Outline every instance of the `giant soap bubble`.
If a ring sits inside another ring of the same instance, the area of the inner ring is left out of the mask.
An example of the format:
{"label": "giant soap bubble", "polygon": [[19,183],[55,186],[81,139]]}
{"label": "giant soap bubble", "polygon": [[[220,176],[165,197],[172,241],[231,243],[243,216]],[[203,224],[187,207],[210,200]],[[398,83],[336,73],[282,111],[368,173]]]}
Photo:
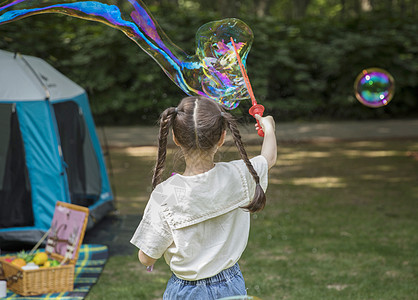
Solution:
{"label": "giant soap bubble", "polygon": [[357,77],[354,84],[355,94],[356,98],[363,104],[370,107],[379,107],[387,105],[393,97],[395,89],[395,85],[394,80],[390,73],[382,69],[378,68],[369,68],[362,71]]}
{"label": "giant soap bubble", "polygon": [[30,16],[45,13],[60,13],[83,19],[100,22],[122,31],[157,62],[170,79],[182,89],[187,95],[204,95],[217,101],[228,109],[236,108],[241,100],[249,98],[230,39],[231,36],[239,48],[239,53],[244,65],[253,40],[252,30],[244,22],[233,18],[213,22],[203,25],[196,34],[196,42],[197,46],[195,55],[189,55],[173,43],[166,35],[141,0],[106,0],[100,1],[50,0],[6,0],[0,3],[0,24],[15,21]]}

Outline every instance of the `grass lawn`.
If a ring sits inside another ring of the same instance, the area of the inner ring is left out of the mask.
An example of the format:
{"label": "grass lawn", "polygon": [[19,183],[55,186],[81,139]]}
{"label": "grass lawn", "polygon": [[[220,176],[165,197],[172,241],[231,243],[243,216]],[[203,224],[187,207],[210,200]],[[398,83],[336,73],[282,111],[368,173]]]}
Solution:
{"label": "grass lawn", "polygon": [[[418,288],[418,141],[398,140],[394,141],[370,141],[306,144],[280,144],[278,151],[278,164],[270,171],[269,186],[267,193],[268,204],[263,212],[252,215],[252,226],[248,246],[240,261],[249,294],[265,300],[274,299],[417,299]],[[128,256],[114,256],[110,258],[98,283],[94,286],[87,299],[161,299],[170,271],[163,260],[159,260],[153,273],[147,273],[137,260],[135,252]],[[112,149],[111,156],[114,173],[112,180],[116,188],[118,200],[117,205],[122,214],[141,214],[149,196],[151,175],[155,157],[155,147]],[[182,165],[175,152],[171,150],[167,161],[169,170],[181,171]],[[227,160],[237,158],[237,152],[233,146],[225,146],[218,159]],[[260,146],[247,147],[251,156],[259,153]]]}

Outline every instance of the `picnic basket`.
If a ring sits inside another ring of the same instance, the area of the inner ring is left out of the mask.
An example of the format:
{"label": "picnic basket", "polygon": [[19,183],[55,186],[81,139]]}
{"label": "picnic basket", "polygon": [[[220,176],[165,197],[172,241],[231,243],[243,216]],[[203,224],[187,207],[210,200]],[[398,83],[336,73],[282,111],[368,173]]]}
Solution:
{"label": "picnic basket", "polygon": [[[0,257],[0,273],[7,281],[7,288],[19,295],[26,296],[31,296],[49,293],[56,293],[69,291],[73,290],[74,284],[75,264],[77,260],[79,251],[85,232],[87,224],[89,211],[88,208],[72,204],[61,202],[57,202],[51,227],[47,234],[49,234],[47,244],[45,251],[51,259],[55,259],[62,264],[54,267],[49,267],[32,270],[25,270],[20,267],[15,265],[8,261],[4,257]],[[65,218],[58,216],[58,212],[65,212],[69,221],[71,212],[78,217],[77,223],[73,220],[71,224],[76,227],[67,226]],[[73,230],[72,235],[70,232],[70,238],[66,239],[57,231],[57,227]],[[61,243],[61,249],[57,248],[57,243]],[[65,253],[61,251],[65,247]]]}

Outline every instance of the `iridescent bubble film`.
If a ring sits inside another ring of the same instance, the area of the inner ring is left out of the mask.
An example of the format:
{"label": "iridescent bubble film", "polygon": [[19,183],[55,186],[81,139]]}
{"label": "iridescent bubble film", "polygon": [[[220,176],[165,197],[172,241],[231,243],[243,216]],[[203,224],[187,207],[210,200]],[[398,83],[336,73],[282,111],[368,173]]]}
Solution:
{"label": "iridescent bubble film", "polygon": [[217,101],[228,109],[236,108],[240,101],[249,97],[230,39],[232,36],[239,49],[239,53],[244,65],[253,40],[252,30],[243,22],[237,19],[226,19],[205,24],[196,33],[196,52],[192,56],[186,53],[172,42],[166,35],[141,0],[113,0],[93,1],[55,0],[7,0],[0,3],[0,24],[15,21],[26,17],[43,13],[55,13],[64,14],[83,19],[100,22],[122,31],[158,63],[168,77],[188,95],[205,95]]}
{"label": "iridescent bubble film", "polygon": [[395,85],[394,80],[390,73],[385,70],[377,68],[370,68],[362,71],[357,77],[354,84],[355,94],[356,98],[363,104],[370,107],[381,107],[387,105],[393,97],[395,89]]}

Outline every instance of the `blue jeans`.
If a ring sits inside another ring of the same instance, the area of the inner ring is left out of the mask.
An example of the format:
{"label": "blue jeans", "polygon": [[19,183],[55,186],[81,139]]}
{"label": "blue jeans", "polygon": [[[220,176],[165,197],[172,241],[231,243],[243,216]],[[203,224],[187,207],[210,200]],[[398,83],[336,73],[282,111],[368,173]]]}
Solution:
{"label": "blue jeans", "polygon": [[188,281],[180,279],[173,274],[168,282],[166,290],[163,296],[163,300],[213,300],[231,296],[242,295],[246,295],[246,291],[244,279],[240,270],[238,263],[235,264],[235,265],[227,269],[212,277],[195,281]]}

